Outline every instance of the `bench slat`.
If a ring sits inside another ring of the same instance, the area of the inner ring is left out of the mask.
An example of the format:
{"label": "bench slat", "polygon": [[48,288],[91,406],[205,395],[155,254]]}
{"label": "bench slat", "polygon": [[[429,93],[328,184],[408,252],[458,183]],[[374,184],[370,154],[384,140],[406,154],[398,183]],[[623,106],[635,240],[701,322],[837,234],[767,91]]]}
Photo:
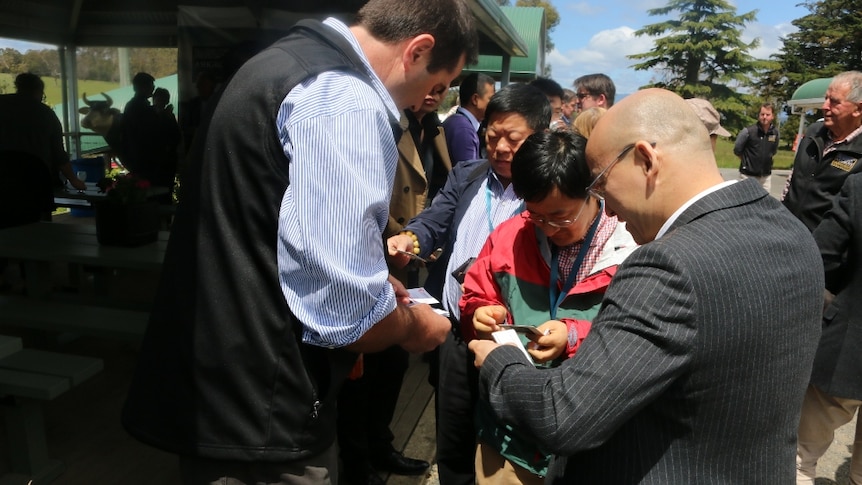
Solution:
{"label": "bench slat", "polygon": [[50,400],[55,398],[70,388],[70,380],[67,378],[6,369],[0,369],[0,395],[12,395],[43,400]]}
{"label": "bench slat", "polygon": [[21,338],[17,337],[8,336],[0,335],[0,358],[10,355],[21,350],[23,346]]}
{"label": "bench slat", "polygon": [[147,312],[65,303],[55,301],[8,297],[10,298],[0,298],[0,324],[12,325],[46,330],[79,333],[103,337],[120,338],[130,340],[139,340],[144,334],[149,316]]}
{"label": "bench slat", "polygon": [[103,370],[103,363],[101,359],[32,349],[25,349],[0,360],[0,368],[50,375],[69,379],[71,386],[76,386]]}

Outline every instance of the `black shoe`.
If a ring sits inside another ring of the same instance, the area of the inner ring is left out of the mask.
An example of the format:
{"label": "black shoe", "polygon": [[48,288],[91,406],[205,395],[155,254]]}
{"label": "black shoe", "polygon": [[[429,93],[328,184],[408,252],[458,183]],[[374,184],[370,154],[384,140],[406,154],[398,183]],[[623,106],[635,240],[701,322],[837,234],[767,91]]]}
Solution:
{"label": "black shoe", "polygon": [[384,471],[399,475],[408,475],[412,476],[421,475],[429,468],[430,464],[425,461],[406,457],[401,453],[393,450],[388,454],[380,457],[372,458],[372,464],[377,470]]}
{"label": "black shoe", "polygon": [[343,470],[343,477],[344,481],[352,485],[385,485],[385,482],[371,466],[366,466],[363,470],[357,471],[353,471]]}

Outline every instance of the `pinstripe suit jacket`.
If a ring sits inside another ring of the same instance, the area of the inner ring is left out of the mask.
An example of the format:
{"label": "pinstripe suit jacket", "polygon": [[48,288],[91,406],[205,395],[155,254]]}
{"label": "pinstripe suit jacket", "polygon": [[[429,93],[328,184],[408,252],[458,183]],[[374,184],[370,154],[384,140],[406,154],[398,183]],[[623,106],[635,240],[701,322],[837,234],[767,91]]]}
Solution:
{"label": "pinstripe suit jacket", "polygon": [[517,349],[504,346],[491,352],[481,370],[480,392],[501,419],[531,434],[538,442],[557,455],[547,482],[566,484],[793,484],[796,433],[802,397],[808,380],[820,326],[823,280],[822,267],[815,243],[806,228],[753,180],[745,180],[707,195],[685,210],[665,236],[638,249],[621,265],[606,294],[600,313],[578,353],[557,369],[537,370],[520,357]]}

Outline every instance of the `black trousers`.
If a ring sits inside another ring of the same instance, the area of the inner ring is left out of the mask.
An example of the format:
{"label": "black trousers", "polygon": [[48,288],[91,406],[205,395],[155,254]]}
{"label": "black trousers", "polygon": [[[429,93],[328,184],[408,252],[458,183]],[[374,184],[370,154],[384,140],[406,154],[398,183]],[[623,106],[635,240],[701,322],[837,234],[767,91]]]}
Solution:
{"label": "black trousers", "polygon": [[439,370],[437,390],[435,397],[437,420],[437,461],[439,477],[441,485],[473,485],[475,481],[475,463],[476,433],[474,416],[478,395],[478,372],[473,363],[473,356],[464,341],[450,332],[446,340],[439,348]]}
{"label": "black trousers", "polygon": [[394,437],[389,427],[392,420],[408,364],[409,353],[399,346],[393,346],[378,353],[363,354],[364,370],[362,378],[346,381],[340,392],[338,400],[338,410],[337,433],[340,447],[339,454],[346,474],[363,472],[370,464],[371,457],[385,456],[394,450],[392,443]]}

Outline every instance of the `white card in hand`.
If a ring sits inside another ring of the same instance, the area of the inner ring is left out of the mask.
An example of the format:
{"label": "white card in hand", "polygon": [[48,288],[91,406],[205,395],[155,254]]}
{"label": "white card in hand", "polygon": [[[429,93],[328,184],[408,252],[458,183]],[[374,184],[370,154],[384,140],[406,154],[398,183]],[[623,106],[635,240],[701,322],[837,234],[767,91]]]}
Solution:
{"label": "white card in hand", "polygon": [[533,364],[533,360],[523,345],[516,331],[511,329],[492,332],[491,335],[497,344],[513,344],[522,351],[532,365]]}

